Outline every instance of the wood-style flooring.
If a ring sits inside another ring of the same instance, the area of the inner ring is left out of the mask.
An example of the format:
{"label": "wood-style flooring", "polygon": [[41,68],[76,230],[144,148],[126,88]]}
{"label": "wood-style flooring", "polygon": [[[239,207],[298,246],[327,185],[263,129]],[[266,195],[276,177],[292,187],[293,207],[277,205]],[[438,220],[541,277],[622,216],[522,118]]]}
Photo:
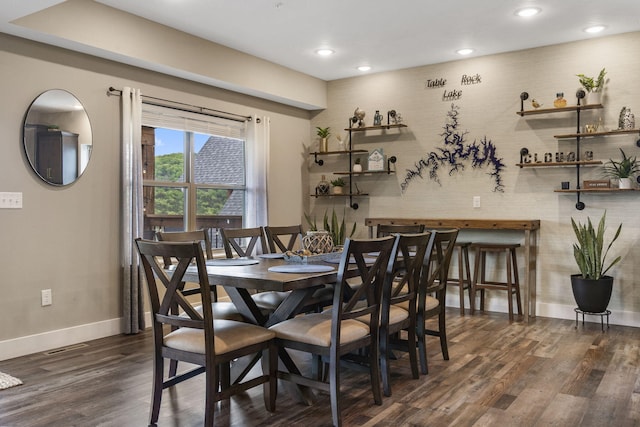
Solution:
{"label": "wood-style flooring", "polygon": [[[640,426],[640,329],[613,325],[603,334],[599,323],[576,324],[572,321],[538,317],[528,326],[521,322],[509,322],[506,313],[489,313],[461,316],[456,308],[447,311],[450,361],[443,361],[437,338],[429,338],[429,374],[417,380],[411,379],[405,354],[393,362],[392,397],[385,398],[381,407],[373,403],[366,374],[344,370],[342,390],[344,424],[350,426]],[[36,354],[0,362],[0,370],[21,379],[24,385],[0,391],[0,426],[22,427],[33,426],[147,426],[151,385],[151,334],[147,332],[133,336],[118,336],[87,342],[86,346],[52,355]],[[323,426],[331,424],[329,396],[320,392],[314,406],[307,406],[296,399],[289,385],[280,382],[276,413],[269,413],[264,409],[261,386],[219,405],[216,422],[220,425],[243,426]],[[204,382],[201,375],[164,393],[158,426],[200,426],[203,420]]]}

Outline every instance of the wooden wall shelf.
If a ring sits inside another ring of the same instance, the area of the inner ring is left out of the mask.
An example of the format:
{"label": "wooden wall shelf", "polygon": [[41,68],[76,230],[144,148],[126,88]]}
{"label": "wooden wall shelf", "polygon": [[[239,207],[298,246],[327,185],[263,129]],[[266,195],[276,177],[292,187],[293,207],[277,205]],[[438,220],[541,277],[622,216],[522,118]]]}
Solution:
{"label": "wooden wall shelf", "polygon": [[574,133],[568,134],[554,135],[554,138],[559,139],[577,138],[578,137],[583,138],[603,136],[613,136],[618,135],[640,133],[640,129],[630,129],[628,130],[617,130],[597,132],[587,133]]}
{"label": "wooden wall shelf", "polygon": [[591,104],[587,105],[577,105],[558,108],[552,108],[529,110],[524,110],[516,112],[517,115],[522,116],[534,115],[543,114],[565,112],[572,112],[586,110],[595,109],[599,109],[603,108],[603,104]]}

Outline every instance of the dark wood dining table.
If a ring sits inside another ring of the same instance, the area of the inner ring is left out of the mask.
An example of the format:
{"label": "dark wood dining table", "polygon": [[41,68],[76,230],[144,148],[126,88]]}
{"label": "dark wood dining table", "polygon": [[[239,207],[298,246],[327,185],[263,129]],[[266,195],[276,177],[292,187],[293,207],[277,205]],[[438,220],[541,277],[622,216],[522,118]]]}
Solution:
{"label": "dark wood dining table", "polygon": [[[321,262],[317,264],[334,267],[332,271],[322,272],[285,273],[268,271],[270,267],[286,265],[294,265],[281,258],[264,258],[256,257],[257,263],[249,265],[207,265],[207,275],[211,286],[218,285],[223,287],[236,307],[246,318],[259,325],[268,327],[293,317],[301,312],[307,299],[319,288],[337,281],[338,263]],[[262,313],[251,296],[252,291],[266,291],[289,292],[275,311],[266,316]],[[282,349],[278,351],[280,359],[289,372],[300,374],[298,369],[286,350]],[[304,387],[298,387],[301,396],[306,403],[310,403],[314,400],[309,390]],[[188,270],[184,280],[198,282],[197,272]],[[247,366],[237,375],[241,377],[247,373]]]}

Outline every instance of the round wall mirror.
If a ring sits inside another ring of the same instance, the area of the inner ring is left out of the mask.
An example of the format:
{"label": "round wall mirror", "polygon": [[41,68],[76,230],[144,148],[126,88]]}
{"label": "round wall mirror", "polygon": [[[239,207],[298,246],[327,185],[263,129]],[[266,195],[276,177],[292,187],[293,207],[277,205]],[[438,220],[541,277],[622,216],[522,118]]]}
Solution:
{"label": "round wall mirror", "polygon": [[27,111],[23,126],[23,142],[26,155],[31,166],[40,178],[51,185],[62,186],[71,184],[79,178],[87,167],[92,151],[92,136],[91,127],[88,116],[81,102],[72,94],[65,90],[53,89],[40,94],[32,103]]}

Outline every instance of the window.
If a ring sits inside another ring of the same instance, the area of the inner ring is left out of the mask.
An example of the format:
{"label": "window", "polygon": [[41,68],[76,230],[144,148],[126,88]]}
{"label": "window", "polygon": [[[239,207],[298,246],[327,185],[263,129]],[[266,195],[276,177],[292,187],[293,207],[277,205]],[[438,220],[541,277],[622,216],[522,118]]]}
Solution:
{"label": "window", "polygon": [[245,150],[244,123],[234,122],[221,124],[219,119],[212,123],[205,116],[177,111],[160,107],[143,105],[142,154],[144,186],[144,232],[146,238],[154,238],[157,231],[176,231],[206,228],[210,230],[210,236],[214,248],[222,248],[218,229],[225,227],[242,227],[246,216],[247,205],[251,203],[247,199],[246,167],[247,161]]}

